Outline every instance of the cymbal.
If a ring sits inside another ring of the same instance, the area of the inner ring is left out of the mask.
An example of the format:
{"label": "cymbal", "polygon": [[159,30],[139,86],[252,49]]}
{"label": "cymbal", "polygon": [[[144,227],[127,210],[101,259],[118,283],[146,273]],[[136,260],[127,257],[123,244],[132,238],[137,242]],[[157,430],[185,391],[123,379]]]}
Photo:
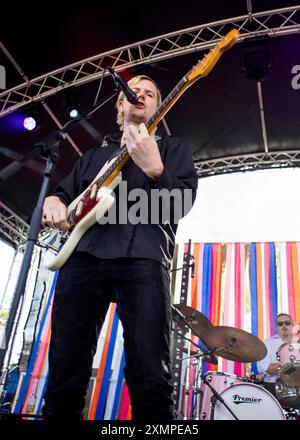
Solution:
{"label": "cymbal", "polygon": [[258,361],[266,357],[267,351],[265,344],[257,337],[243,330],[237,328],[225,326],[214,326],[205,330],[201,336],[207,345],[213,350],[215,350],[215,354],[229,360],[246,363]]}
{"label": "cymbal", "polygon": [[180,316],[181,315],[176,315],[176,310],[175,312],[173,308],[177,309],[180,312],[191,327],[192,334],[196,336],[200,337],[204,330],[210,327],[212,327],[212,323],[210,321],[207,317],[197,310],[189,306],[182,304],[174,304],[172,309],[175,320],[176,318],[176,322],[185,332],[187,328],[186,324]]}

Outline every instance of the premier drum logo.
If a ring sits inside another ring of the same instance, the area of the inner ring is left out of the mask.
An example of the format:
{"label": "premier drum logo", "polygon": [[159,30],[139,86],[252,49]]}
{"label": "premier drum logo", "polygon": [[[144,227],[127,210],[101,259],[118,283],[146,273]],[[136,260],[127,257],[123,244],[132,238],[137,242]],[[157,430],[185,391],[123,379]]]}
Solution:
{"label": "premier drum logo", "polygon": [[238,405],[239,404],[247,403],[248,404],[257,404],[261,403],[262,399],[261,398],[251,397],[247,397],[241,396],[237,394],[236,394],[234,395],[233,396],[233,403]]}

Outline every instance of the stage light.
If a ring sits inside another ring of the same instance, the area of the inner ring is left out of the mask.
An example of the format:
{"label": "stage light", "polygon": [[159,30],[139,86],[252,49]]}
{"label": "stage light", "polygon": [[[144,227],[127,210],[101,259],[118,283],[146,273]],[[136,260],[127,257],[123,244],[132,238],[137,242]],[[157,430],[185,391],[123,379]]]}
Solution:
{"label": "stage light", "polygon": [[75,108],[70,108],[69,112],[69,116],[72,118],[76,118],[79,114],[79,111]]}
{"label": "stage light", "polygon": [[78,91],[73,89],[65,92],[63,96],[63,103],[62,110],[71,118],[75,118],[79,115],[80,111],[80,108]]}
{"label": "stage light", "polygon": [[243,46],[243,58],[242,71],[250,81],[259,82],[263,81],[270,71],[271,67],[271,63],[269,45],[269,37],[264,36],[251,39],[245,42]]}
{"label": "stage light", "polygon": [[30,116],[26,116],[23,121],[23,125],[26,130],[31,131],[35,129],[37,125],[37,122],[34,117]]}
{"label": "stage light", "polygon": [[26,109],[22,111],[22,125],[26,130],[31,131],[37,130],[40,128],[41,122],[40,114],[39,109],[37,106],[30,106],[25,108]]}

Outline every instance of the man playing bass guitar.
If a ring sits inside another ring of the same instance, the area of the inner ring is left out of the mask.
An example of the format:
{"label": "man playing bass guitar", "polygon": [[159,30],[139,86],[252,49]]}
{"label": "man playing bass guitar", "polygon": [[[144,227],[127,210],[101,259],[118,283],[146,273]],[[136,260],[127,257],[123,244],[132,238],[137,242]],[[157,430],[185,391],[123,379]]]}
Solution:
{"label": "man playing bass guitar", "polygon": [[[57,187],[53,194],[46,198],[43,211],[43,223],[60,230],[68,229],[70,223],[66,207],[90,186],[89,198],[97,197],[91,186],[100,169],[117,155],[126,144],[128,159],[122,169],[122,179],[114,189],[114,203],[105,215],[89,228],[80,239],[74,251],[61,268],[57,282],[52,314],[52,333],[49,354],[49,376],[45,398],[44,415],[48,418],[81,419],[98,336],[110,303],[117,302],[117,312],[123,326],[125,354],[125,375],[129,390],[132,406],[132,418],[137,422],[156,420],[172,420],[173,409],[169,344],[170,322],[170,271],[173,254],[178,220],[190,210],[196,197],[197,177],[193,162],[191,148],[184,141],[172,136],[155,136],[155,128],[150,130],[147,123],[161,105],[161,95],[156,83],[148,76],[137,76],[127,83],[138,96],[137,104],[131,104],[121,91],[117,103],[117,119],[120,129],[118,133],[106,136],[102,145],[90,150],[79,159],[72,171]],[[76,216],[82,215],[82,205],[77,205]],[[134,203],[139,195],[139,203]]]}

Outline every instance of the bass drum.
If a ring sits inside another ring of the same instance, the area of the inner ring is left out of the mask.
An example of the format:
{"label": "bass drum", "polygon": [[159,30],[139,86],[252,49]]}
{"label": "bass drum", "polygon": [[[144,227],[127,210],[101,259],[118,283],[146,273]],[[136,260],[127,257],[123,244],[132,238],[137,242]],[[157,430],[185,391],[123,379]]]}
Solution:
{"label": "bass drum", "polygon": [[[246,383],[248,384],[239,384],[233,385],[229,388],[223,391],[220,395],[239,420],[284,420],[286,419],[282,408],[276,399],[267,391],[263,388],[257,385]],[[224,405],[219,401],[217,399],[212,417],[215,420],[234,420],[234,418]]]}

